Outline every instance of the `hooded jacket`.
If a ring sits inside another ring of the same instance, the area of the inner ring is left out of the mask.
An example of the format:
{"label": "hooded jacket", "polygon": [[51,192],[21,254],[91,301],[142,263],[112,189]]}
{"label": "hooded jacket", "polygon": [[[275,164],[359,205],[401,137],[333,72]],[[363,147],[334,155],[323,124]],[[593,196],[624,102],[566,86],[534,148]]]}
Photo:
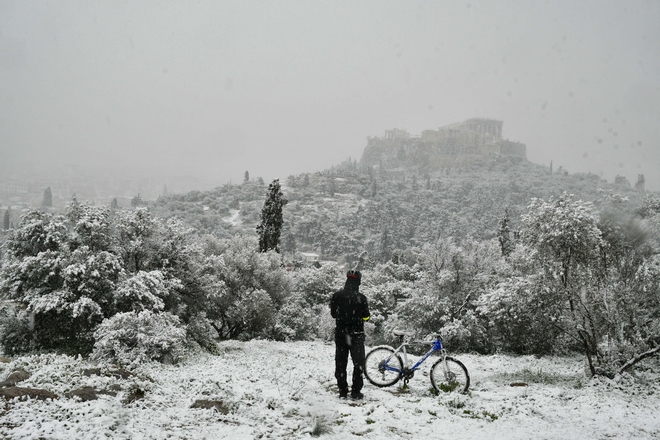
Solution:
{"label": "hooded jacket", "polygon": [[359,292],[359,281],[354,279],[348,278],[343,289],[338,291],[333,294],[330,304],[331,315],[336,321],[336,332],[349,334],[354,333],[364,333],[364,322],[370,318],[370,314],[366,298],[363,294]]}

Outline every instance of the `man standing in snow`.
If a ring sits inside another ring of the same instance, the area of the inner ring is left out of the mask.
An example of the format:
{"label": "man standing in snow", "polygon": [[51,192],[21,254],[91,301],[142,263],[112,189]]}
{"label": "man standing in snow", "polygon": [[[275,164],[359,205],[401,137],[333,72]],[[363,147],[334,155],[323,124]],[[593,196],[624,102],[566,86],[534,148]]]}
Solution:
{"label": "man standing in snow", "polygon": [[346,282],[343,289],[334,293],[330,303],[331,315],[336,320],[335,339],[336,350],[335,359],[335,372],[340,398],[346,398],[348,394],[347,372],[348,356],[350,352],[354,367],[353,372],[351,394],[352,399],[359,400],[363,398],[361,391],[363,384],[363,372],[365,359],[364,334],[364,322],[371,319],[366,297],[358,291],[361,281],[361,273],[356,270],[350,270],[347,274]]}

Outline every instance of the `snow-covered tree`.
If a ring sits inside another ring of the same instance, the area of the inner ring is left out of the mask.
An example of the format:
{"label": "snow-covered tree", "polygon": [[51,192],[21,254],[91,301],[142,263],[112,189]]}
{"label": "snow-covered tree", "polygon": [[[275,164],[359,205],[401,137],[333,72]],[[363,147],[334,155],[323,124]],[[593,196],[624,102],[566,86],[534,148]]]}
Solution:
{"label": "snow-covered tree", "polygon": [[566,332],[580,342],[587,357],[591,371],[595,373],[594,357],[598,355],[598,343],[591,301],[590,279],[594,276],[592,269],[598,258],[598,252],[604,244],[592,204],[580,201],[574,201],[570,195],[564,193],[561,197],[547,201],[533,199],[528,213],[522,216],[522,240],[525,245],[534,249],[537,260],[545,274],[543,281],[552,292],[554,301],[548,305],[562,308],[566,307],[571,319],[571,328],[565,328]]}
{"label": "snow-covered tree", "polygon": [[[564,309],[556,304],[552,291],[544,286],[544,276],[542,271],[536,269],[533,260],[534,250],[523,245],[519,245],[510,253],[505,266],[493,285],[481,294],[477,302],[477,312],[487,319],[489,327],[492,331],[491,337],[494,344],[498,349],[519,354],[548,354],[558,351],[560,338],[564,333],[561,328],[565,324]],[[572,343],[567,349],[574,347],[576,343]]]}
{"label": "snow-covered tree", "polygon": [[33,339],[37,347],[85,352],[91,348],[92,338],[91,332],[102,319],[112,314],[112,295],[122,272],[121,261],[111,252],[93,250],[83,242],[76,242],[75,247],[66,226],[65,219],[59,216],[33,211],[24,216],[19,226],[9,238],[7,244],[8,254],[2,268],[0,290],[7,298],[21,305],[34,316]]}
{"label": "snow-covered tree", "polygon": [[613,374],[631,366],[651,353],[660,351],[660,334],[656,324],[660,311],[657,299],[658,284],[657,257],[649,244],[643,225],[628,214],[620,197],[610,197],[598,216],[590,203],[574,201],[572,196],[565,195],[548,201],[532,200],[528,213],[522,216],[522,244],[508,257],[513,273],[481,297],[479,311],[489,318],[502,338],[508,334],[520,352],[542,351],[542,336],[551,341],[562,338],[567,346],[581,349],[586,356],[591,374]]}
{"label": "snow-covered tree", "polygon": [[289,289],[288,280],[282,267],[279,255],[274,252],[259,252],[256,238],[245,236],[237,236],[227,241],[211,240],[205,251],[207,255],[196,267],[195,276],[204,295],[205,313],[209,323],[216,331],[219,339],[232,339],[240,337],[252,337],[260,334],[275,324],[275,318],[278,310],[284,302]]}
{"label": "snow-covered tree", "polygon": [[71,245],[74,248],[80,246],[87,246],[93,251],[97,251],[110,250],[112,239],[109,220],[110,211],[105,207],[100,208],[92,206],[88,204],[80,204],[73,207],[69,208],[68,213],[69,220],[73,223]]}
{"label": "snow-covered tree", "polygon": [[117,250],[124,262],[128,271],[136,273],[142,270],[149,270],[158,268],[152,258],[156,248],[160,245],[158,236],[159,222],[155,220],[146,208],[141,207],[131,211],[121,211],[117,213],[115,219],[116,241]]}
{"label": "snow-covered tree", "polygon": [[181,286],[179,280],[175,279],[167,279],[161,270],[155,270],[150,272],[140,271],[134,275],[124,280],[117,288],[113,298],[115,310],[122,312],[149,310],[155,312],[163,311],[165,307],[165,299],[171,295],[174,289]]}
{"label": "snow-covered tree", "polygon": [[29,347],[85,353],[90,351],[93,343],[93,332],[100,323],[120,312],[148,310],[181,313],[186,311],[186,304],[195,303],[198,298],[193,298],[177,276],[189,272],[190,254],[186,243],[187,231],[174,219],[164,222],[154,219],[144,208],[129,212],[119,212],[111,223],[108,209],[75,203],[67,211],[67,218],[37,211],[33,211],[24,216],[18,228],[10,233],[6,245],[7,253],[0,272],[0,293],[6,298],[18,304],[32,316],[32,324],[28,326],[20,324],[26,316],[12,315],[16,324],[2,338],[4,344],[15,342],[25,348],[18,331],[26,332],[30,341]]}
{"label": "snow-covered tree", "polygon": [[492,350],[486,322],[476,314],[477,302],[482,292],[487,291],[498,279],[497,275],[503,263],[499,247],[494,240],[480,243],[475,240],[467,239],[457,243],[452,239],[442,239],[431,245],[426,246],[420,257],[422,275],[412,291],[410,297],[397,308],[398,315],[406,322],[411,323],[420,334],[441,333],[456,347],[484,352]]}
{"label": "snow-covered tree", "polygon": [[283,197],[279,180],[275,179],[268,187],[267,196],[261,212],[261,221],[257,226],[256,230],[259,237],[259,248],[261,252],[266,252],[270,250],[274,250],[279,253],[279,245],[283,222],[283,208],[287,202]]}

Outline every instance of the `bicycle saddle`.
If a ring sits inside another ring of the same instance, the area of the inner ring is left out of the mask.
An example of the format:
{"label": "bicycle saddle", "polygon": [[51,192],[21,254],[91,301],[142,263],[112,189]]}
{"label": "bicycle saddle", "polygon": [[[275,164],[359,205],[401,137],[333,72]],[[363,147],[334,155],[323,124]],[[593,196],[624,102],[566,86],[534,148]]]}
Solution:
{"label": "bicycle saddle", "polygon": [[408,332],[401,330],[393,330],[392,333],[395,336],[404,336],[408,337],[413,336],[414,333],[412,332]]}

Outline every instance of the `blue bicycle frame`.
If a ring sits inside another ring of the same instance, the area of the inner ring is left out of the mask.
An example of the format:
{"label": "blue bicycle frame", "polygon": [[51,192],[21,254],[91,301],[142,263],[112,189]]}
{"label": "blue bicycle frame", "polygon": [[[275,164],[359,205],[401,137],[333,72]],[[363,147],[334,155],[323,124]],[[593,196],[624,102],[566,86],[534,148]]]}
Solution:
{"label": "blue bicycle frame", "polygon": [[[408,346],[412,344],[403,342],[394,352],[391,357],[387,359],[383,366],[382,365],[383,369],[399,373],[400,375],[404,375],[418,370],[421,365],[429,356],[437,351],[444,351],[441,339],[439,338],[433,342],[433,345],[429,351],[417,362],[410,368],[406,367],[409,365],[406,348]],[[388,365],[389,360],[393,357],[397,355],[401,349],[403,355],[403,359],[404,367],[402,371],[398,368]]]}

